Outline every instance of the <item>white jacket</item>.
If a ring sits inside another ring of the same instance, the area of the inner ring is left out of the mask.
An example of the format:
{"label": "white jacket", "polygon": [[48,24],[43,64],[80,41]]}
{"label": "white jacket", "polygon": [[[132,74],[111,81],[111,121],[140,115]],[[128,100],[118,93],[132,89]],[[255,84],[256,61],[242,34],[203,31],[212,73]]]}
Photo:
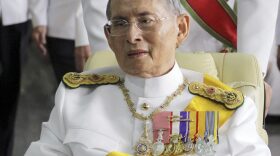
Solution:
{"label": "white jacket", "polygon": [[276,44],[279,45],[280,45],[280,5],[278,5],[278,13],[277,20],[276,31],[275,35],[276,39]]}
{"label": "white jacket", "polygon": [[16,24],[26,22],[28,19],[28,0],[0,0],[0,8],[2,20],[2,23],[4,26]]}
{"label": "white jacket", "polygon": [[84,20],[87,32],[88,32],[89,41],[91,48],[92,51],[94,52],[106,50],[110,50],[109,46],[108,46],[106,38],[104,32],[103,27],[107,21],[106,14],[105,14],[108,1],[109,0],[80,0],[82,1],[84,16]]}
{"label": "white jacket", "polygon": [[[120,88],[116,85],[106,85],[95,88],[93,87],[82,87],[75,89],[70,89],[61,84],[56,94],[55,105],[48,122],[43,123],[40,140],[32,143],[25,155],[26,156],[55,156],[59,155],[68,156],[104,156],[110,152],[117,151],[133,154],[133,149],[143,132],[143,121],[134,118],[130,112]],[[257,133],[255,123],[257,116],[257,111],[252,99],[246,98],[244,103],[224,125],[219,130],[219,143],[216,148],[216,156],[270,156],[270,150]],[[180,70],[177,63],[170,72],[162,76],[148,79],[125,75],[125,85],[128,90],[137,112],[147,116],[164,102],[167,96],[171,95],[183,81],[184,77],[190,82],[194,81],[203,82],[203,74],[188,70]],[[183,111],[193,96],[186,87],[180,95],[174,98],[166,110],[171,111]],[[150,109],[146,110],[141,109],[144,102],[150,104]],[[109,68],[98,71],[103,72],[109,70],[116,72],[116,69]],[[152,130],[150,123],[149,130]]]}
{"label": "white jacket", "polygon": [[47,36],[65,39],[75,40],[75,45],[78,46],[84,45],[88,45],[88,40],[87,35],[83,21],[82,7],[80,1],[81,0],[33,0],[30,4],[31,11],[32,15],[33,26],[35,27],[40,25],[47,26],[48,32]]}
{"label": "white jacket", "polygon": [[266,73],[270,54],[273,46],[273,42],[275,34],[276,22],[278,7],[279,0],[268,0],[270,1],[262,0],[238,0],[237,2],[238,6],[237,11],[238,9],[238,39],[237,46],[238,52],[247,53],[255,55],[260,64],[260,68],[261,67],[264,74]]}

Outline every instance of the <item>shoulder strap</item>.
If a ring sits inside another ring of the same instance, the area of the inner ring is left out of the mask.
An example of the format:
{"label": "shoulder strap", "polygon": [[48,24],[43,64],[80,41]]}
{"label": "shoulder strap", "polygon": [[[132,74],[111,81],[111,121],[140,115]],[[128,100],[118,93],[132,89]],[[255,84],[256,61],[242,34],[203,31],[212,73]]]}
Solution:
{"label": "shoulder strap", "polygon": [[[196,93],[195,95],[186,108],[185,111],[218,111],[219,113],[219,126],[221,126],[231,117],[235,110],[243,104],[244,100],[242,93],[236,90],[235,90],[224,84],[220,81],[216,79],[209,75],[205,74],[204,76],[204,80],[203,84],[204,84],[208,87],[202,87],[199,92],[205,92],[203,93]],[[234,93],[239,94],[233,98],[229,97],[225,97],[226,100],[224,102],[221,98],[224,93],[226,93],[225,96],[228,93]],[[214,94],[213,95],[212,88],[220,90],[218,91],[218,95]],[[228,103],[229,98],[231,102],[232,98],[233,102],[229,104]],[[210,89],[208,96],[207,93],[207,89]]]}
{"label": "shoulder strap", "polygon": [[91,74],[85,74],[81,73],[69,72],[70,73],[66,73],[63,77],[63,83],[68,87],[73,89],[82,86],[91,86],[111,84],[115,84],[120,82],[120,77],[119,77],[115,75],[103,74],[105,75]]}

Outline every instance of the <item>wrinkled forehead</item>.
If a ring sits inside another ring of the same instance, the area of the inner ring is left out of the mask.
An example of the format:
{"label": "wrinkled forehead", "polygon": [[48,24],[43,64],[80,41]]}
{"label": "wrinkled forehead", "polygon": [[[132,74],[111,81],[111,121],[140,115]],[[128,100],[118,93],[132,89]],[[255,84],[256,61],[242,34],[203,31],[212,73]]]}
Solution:
{"label": "wrinkled forehead", "polygon": [[162,16],[167,14],[166,4],[164,0],[112,0],[111,3],[111,17],[112,19],[118,17],[127,17],[125,18],[132,17],[136,17],[138,16],[150,14],[159,16],[162,15]]}

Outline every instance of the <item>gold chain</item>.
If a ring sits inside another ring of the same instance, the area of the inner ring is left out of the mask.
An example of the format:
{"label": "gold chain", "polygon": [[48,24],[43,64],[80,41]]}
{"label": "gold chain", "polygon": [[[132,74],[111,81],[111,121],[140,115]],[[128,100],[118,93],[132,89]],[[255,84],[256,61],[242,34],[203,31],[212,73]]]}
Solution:
{"label": "gold chain", "polygon": [[170,95],[171,96],[167,96],[163,104],[153,111],[150,115],[146,116],[145,116],[142,114],[138,113],[134,107],[135,104],[133,103],[129,94],[129,90],[125,87],[123,82],[119,83],[119,88],[121,89],[127,104],[129,108],[129,109],[134,117],[140,120],[144,121],[150,119],[152,119],[153,115],[163,110],[170,105],[171,101],[177,96],[181,94],[182,92],[186,87],[189,83],[186,78],[182,84],[178,86],[177,90]]}

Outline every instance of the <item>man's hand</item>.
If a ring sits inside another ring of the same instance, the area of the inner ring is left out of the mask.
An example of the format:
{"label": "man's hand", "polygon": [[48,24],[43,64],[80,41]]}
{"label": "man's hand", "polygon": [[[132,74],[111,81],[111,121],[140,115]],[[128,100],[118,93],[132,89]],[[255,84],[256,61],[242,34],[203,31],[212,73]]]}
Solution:
{"label": "man's hand", "polygon": [[280,46],[278,46],[277,53],[277,62],[278,68],[280,71]]}
{"label": "man's hand", "polygon": [[36,26],[34,29],[33,27],[32,36],[34,40],[36,45],[45,57],[47,54],[47,50],[45,46],[46,45],[46,41],[47,27],[45,26]]}
{"label": "man's hand", "polygon": [[90,46],[86,45],[88,46],[84,46],[76,47],[75,50],[75,62],[76,68],[78,72],[82,72],[84,68],[85,63],[89,57],[90,57],[92,53],[91,52]]}
{"label": "man's hand", "polygon": [[264,82],[265,92],[265,117],[268,113],[271,101],[272,95],[272,89],[270,85],[266,82]]}

